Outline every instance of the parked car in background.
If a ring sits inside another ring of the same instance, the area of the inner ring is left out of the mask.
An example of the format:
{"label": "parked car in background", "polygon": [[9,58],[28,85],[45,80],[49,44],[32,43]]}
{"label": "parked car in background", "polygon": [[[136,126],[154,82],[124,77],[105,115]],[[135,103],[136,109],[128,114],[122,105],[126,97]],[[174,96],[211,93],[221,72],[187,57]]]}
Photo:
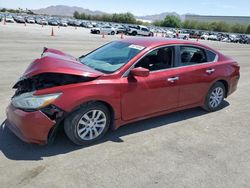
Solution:
{"label": "parked car in background", "polygon": [[131,26],[127,29],[127,33],[130,35],[136,36],[137,35],[148,36],[152,36],[153,34],[148,28],[144,26],[139,25],[137,26]]}
{"label": "parked car in background", "polygon": [[208,40],[209,34],[207,33],[203,33],[200,38],[203,40]]}
{"label": "parked car in background", "polygon": [[20,16],[15,16],[14,19],[16,23],[25,23],[25,21],[24,17]]}
{"label": "parked car in background", "polygon": [[93,28],[93,25],[89,22],[85,22],[85,21],[81,23],[81,26],[87,28]]}
{"label": "parked car in background", "polygon": [[68,25],[66,20],[60,20],[59,23],[60,26],[67,27]]}
{"label": "parked car in background", "polygon": [[35,23],[35,19],[32,17],[27,17],[26,20],[27,23],[34,24]]}
{"label": "parked car in background", "polygon": [[111,26],[104,26],[100,28],[98,28],[96,27],[91,29],[90,32],[93,34],[106,34],[115,35],[117,31],[116,30],[116,29]]}
{"label": "parked car in background", "polygon": [[190,31],[189,36],[189,38],[200,39],[201,37],[201,32],[199,31]]}
{"label": "parked car in background", "polygon": [[14,23],[15,22],[12,16],[11,15],[7,15],[6,17],[5,15],[5,22],[12,23]]}
{"label": "parked car in background", "polygon": [[58,26],[59,24],[57,20],[55,19],[49,19],[48,21],[48,25],[54,26]]}
{"label": "parked car in background", "polygon": [[[187,31],[180,30],[182,31],[177,31],[174,33],[173,34],[173,38],[175,38],[187,40],[189,37],[189,32]],[[178,37],[177,35],[178,32]]]}
{"label": "parked car in background", "polygon": [[117,26],[113,28],[116,30],[116,34],[122,33],[126,34],[127,29],[125,28],[127,27],[121,26]]}
{"label": "parked car in background", "polygon": [[214,34],[210,34],[207,39],[208,40],[218,41],[218,36],[217,35],[213,33]]}
{"label": "parked car in background", "polygon": [[240,76],[238,63],[234,60],[207,46],[190,41],[166,39],[162,37],[131,38],[109,43],[87,54],[77,58],[55,49],[44,48],[41,58],[34,60],[14,86],[16,90],[6,111],[7,117],[5,125],[22,140],[31,143],[45,144],[52,141],[60,127],[64,128],[66,134],[71,141],[79,145],[85,145],[93,143],[105,135],[110,128],[116,129],[123,125],[140,120],[165,114],[176,111],[199,106],[210,112],[223,108],[223,100],[234,92],[237,88],[238,81]]}

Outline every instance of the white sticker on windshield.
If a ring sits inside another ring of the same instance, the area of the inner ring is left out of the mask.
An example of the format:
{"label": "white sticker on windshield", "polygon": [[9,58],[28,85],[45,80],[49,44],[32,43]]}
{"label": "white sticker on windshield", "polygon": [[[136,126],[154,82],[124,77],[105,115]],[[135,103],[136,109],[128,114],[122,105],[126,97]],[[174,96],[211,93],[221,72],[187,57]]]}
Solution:
{"label": "white sticker on windshield", "polygon": [[130,48],[136,49],[141,51],[142,50],[145,48],[143,46],[131,44],[129,47]]}

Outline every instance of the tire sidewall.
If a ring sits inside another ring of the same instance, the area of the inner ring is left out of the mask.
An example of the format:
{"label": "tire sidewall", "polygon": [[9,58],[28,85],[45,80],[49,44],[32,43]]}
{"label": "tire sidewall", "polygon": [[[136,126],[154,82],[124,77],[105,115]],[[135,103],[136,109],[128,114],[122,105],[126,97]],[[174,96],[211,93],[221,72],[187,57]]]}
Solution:
{"label": "tire sidewall", "polygon": [[[205,109],[208,111],[216,111],[222,108],[222,104],[224,100],[225,96],[225,92],[226,92],[224,84],[220,82],[216,82],[214,85],[213,84],[211,88],[210,88],[206,97],[205,105]],[[215,107],[211,107],[210,102],[210,97],[212,93],[214,90],[215,89],[219,87],[222,88],[223,92],[223,98],[221,102],[218,106],[214,108]]]}
{"label": "tire sidewall", "polygon": [[[71,114],[65,121],[65,130],[66,135],[75,143],[79,145],[87,145],[92,143],[98,140],[103,137],[109,128],[111,120],[111,118],[110,113],[108,109],[105,105],[98,103],[93,103],[93,104],[82,107]],[[77,132],[77,129],[78,123],[82,116],[89,111],[91,111],[92,110],[100,110],[105,114],[106,118],[107,121],[104,129],[100,135],[95,138],[91,140],[85,140],[81,139]],[[71,126],[70,128],[68,127]]]}

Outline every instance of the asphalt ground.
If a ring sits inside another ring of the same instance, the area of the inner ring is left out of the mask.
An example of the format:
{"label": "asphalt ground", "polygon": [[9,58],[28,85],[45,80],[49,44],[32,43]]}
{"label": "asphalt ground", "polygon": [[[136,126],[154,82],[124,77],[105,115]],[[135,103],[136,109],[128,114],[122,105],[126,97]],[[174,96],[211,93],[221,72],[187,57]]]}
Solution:
{"label": "asphalt ground", "polygon": [[[207,41],[200,41],[236,59],[241,67],[241,76],[237,91],[227,99],[222,110],[212,113],[208,113],[199,108],[190,109],[158,117],[124,126],[114,132],[109,132],[106,137],[91,147],[82,147],[76,146],[70,142],[62,131],[58,136],[53,145],[47,146],[41,146],[22,142],[3,125],[0,129],[0,188],[15,187],[51,187],[55,188],[82,187],[120,187],[134,187],[149,188],[154,187],[167,188],[172,187],[223,188],[236,187],[234,188],[250,187],[250,45],[236,44]],[[0,23],[0,122],[5,120],[5,109],[14,91],[11,88],[32,60],[40,56],[44,46],[59,49],[77,57],[88,52],[109,41],[119,39],[121,35],[111,36],[91,35],[88,29],[71,27],[63,28],[54,27],[55,36],[51,37],[51,26],[42,27],[38,25],[27,24],[27,27],[22,24]]]}

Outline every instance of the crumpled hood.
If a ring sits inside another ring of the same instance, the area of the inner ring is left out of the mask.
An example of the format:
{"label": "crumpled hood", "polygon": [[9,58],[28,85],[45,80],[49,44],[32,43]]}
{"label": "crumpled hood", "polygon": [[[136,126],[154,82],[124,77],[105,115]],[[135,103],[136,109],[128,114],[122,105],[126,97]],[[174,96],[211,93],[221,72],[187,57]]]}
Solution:
{"label": "crumpled hood", "polygon": [[33,76],[36,75],[44,73],[59,73],[75,75],[95,78],[93,77],[98,77],[103,74],[104,73],[102,73],[82,64],[78,61],[72,56],[55,49],[44,48],[44,50],[41,56],[41,58],[34,60],[28,67],[22,76],[28,78]]}

